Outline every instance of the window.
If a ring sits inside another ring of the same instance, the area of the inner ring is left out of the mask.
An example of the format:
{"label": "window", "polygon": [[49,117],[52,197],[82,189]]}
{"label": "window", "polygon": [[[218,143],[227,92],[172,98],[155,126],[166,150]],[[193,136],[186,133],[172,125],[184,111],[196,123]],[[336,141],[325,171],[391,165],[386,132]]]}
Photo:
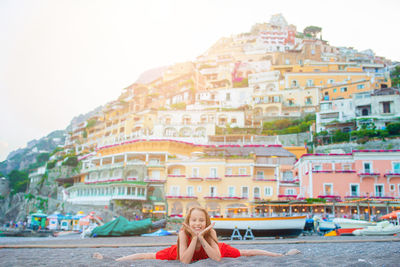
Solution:
{"label": "window", "polygon": [[242,198],[248,198],[248,187],[242,187]]}
{"label": "window", "polygon": [[378,197],[384,197],[384,185],[375,185],[375,196]]}
{"label": "window", "polygon": [[289,59],[285,59],[285,63],[286,65],[290,65],[290,60]]}
{"label": "window", "polygon": [[333,84],[334,82],[334,80],[332,79],[330,79],[326,82],[329,84]]}
{"label": "window", "polygon": [[292,83],[292,87],[297,87],[298,85],[298,84],[297,80],[293,80]]}
{"label": "window", "polygon": [[370,173],[372,172],[372,168],[371,163],[364,163],[363,165],[364,169],[364,173]]}
{"label": "window", "polygon": [[395,184],[391,184],[389,185],[390,191],[395,191]]}
{"label": "window", "polygon": [[358,86],[357,84],[357,89],[364,89],[365,87],[365,85],[363,84],[359,84]]}
{"label": "window", "polygon": [[210,196],[212,197],[216,197],[217,195],[217,190],[215,186],[210,186]]}
{"label": "window", "polygon": [[180,169],[173,169],[173,175],[180,175]]}
{"label": "window", "polygon": [[246,168],[239,168],[239,175],[246,175]]}
{"label": "window", "polygon": [[334,90],[333,88],[333,93],[336,93],[337,91],[336,87]]}
{"label": "window", "polygon": [[217,168],[210,168],[210,177],[215,178],[217,177]]}
{"label": "window", "polygon": [[187,189],[187,196],[194,196],[194,190],[193,186],[188,186]]}
{"label": "window", "polygon": [[292,188],[289,188],[285,190],[285,194],[288,195],[296,195],[296,190]]}
{"label": "window", "polygon": [[314,86],[314,81],[310,79],[306,81],[308,82],[306,83],[307,85],[307,87],[311,87]]}
{"label": "window", "polygon": [[264,172],[262,171],[257,171],[256,178],[259,179],[263,179],[264,177]]}
{"label": "window", "polygon": [[237,123],[237,119],[236,118],[232,118],[231,121],[232,124]]}
{"label": "window", "polygon": [[227,175],[232,175],[232,168],[226,168],[225,173]]}
{"label": "window", "polygon": [[350,187],[350,196],[359,196],[359,185],[357,184],[351,184]]}
{"label": "window", "polygon": [[201,192],[202,191],[202,187],[200,186],[197,187],[197,192]]}
{"label": "window", "polygon": [[231,99],[230,93],[226,93],[226,101],[230,101]]}
{"label": "window", "polygon": [[272,196],[273,194],[273,188],[271,187],[265,187],[265,193],[264,191],[265,195],[266,196]]}
{"label": "window", "polygon": [[258,187],[254,187],[253,191],[254,197],[255,198],[260,198],[260,188]]}
{"label": "window", "polygon": [[324,195],[333,195],[333,184],[324,184]]}
{"label": "window", "polygon": [[170,195],[173,196],[178,196],[179,194],[179,186],[171,186],[170,189]]}
{"label": "window", "polygon": [[197,168],[192,168],[192,177],[199,177],[199,168],[195,167]]}
{"label": "window", "polygon": [[392,163],[393,167],[393,172],[396,173],[400,173],[400,162],[394,162]]}
{"label": "window", "polygon": [[383,113],[391,113],[390,108],[390,102],[382,102],[383,109]]}
{"label": "window", "polygon": [[228,197],[234,197],[235,195],[235,187],[233,186],[229,186],[228,189]]}
{"label": "window", "polygon": [[347,92],[347,87],[341,87],[340,90],[342,92]]}

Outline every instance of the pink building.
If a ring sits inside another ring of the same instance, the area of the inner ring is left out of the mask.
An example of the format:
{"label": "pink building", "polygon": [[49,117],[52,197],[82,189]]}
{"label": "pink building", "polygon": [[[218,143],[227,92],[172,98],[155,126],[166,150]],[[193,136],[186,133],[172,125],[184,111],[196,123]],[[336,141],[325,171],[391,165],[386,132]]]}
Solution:
{"label": "pink building", "polygon": [[389,199],[400,199],[400,150],[355,150],[351,153],[345,154],[305,154],[296,162],[295,167],[296,179],[299,179],[298,198],[324,198],[328,200],[337,200],[337,201],[356,198]]}

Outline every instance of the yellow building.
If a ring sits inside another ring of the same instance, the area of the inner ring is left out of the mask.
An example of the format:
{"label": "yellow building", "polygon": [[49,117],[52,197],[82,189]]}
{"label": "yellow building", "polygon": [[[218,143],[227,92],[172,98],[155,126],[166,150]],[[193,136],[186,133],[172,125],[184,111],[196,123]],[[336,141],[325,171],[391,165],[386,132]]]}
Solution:
{"label": "yellow building", "polygon": [[171,160],[166,164],[167,172],[167,180],[165,186],[165,190],[168,207],[168,215],[173,216],[184,216],[191,207],[198,205],[205,207],[212,216],[248,216],[256,212],[255,207],[257,202],[273,200],[278,200],[280,180],[282,176],[281,171],[281,166],[291,165],[295,162],[296,156],[280,146],[273,145],[268,147],[260,145],[236,146],[225,145],[206,149],[204,153],[196,153],[187,159],[179,158]]}
{"label": "yellow building", "polygon": [[383,64],[370,64],[362,65],[350,62],[312,62],[308,61],[303,65],[287,65],[273,66],[272,70],[280,70],[283,81],[280,86],[280,90],[302,88],[300,89],[320,88],[323,99],[326,100],[341,98],[351,98],[352,94],[360,92],[369,91],[383,87],[391,87],[390,77],[386,71]]}

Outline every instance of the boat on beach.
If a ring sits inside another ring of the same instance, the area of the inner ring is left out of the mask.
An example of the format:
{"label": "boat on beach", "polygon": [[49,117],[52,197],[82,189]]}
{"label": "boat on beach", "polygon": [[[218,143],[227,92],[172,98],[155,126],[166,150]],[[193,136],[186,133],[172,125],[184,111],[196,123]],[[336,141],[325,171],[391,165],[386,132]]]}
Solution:
{"label": "boat on beach", "polygon": [[359,235],[368,236],[374,236],[389,235],[393,235],[399,233],[400,233],[400,225],[395,225],[387,221],[382,221],[384,222],[380,222],[375,226],[369,226],[365,228],[361,229],[356,229],[358,230],[353,231],[353,235],[354,235],[361,236]]}
{"label": "boat on beach", "polygon": [[211,221],[215,223],[214,229],[216,230],[218,236],[227,237],[231,236],[236,227],[243,236],[249,227],[255,237],[295,237],[299,236],[302,232],[304,228],[306,220],[306,216],[291,216],[289,217],[259,217],[255,218],[251,217],[239,218],[211,218]]}
{"label": "boat on beach", "polygon": [[48,230],[37,230],[37,231],[29,229],[20,230],[12,229],[7,229],[9,230],[0,231],[0,236],[11,237],[46,237],[53,236],[54,231]]}
{"label": "boat on beach", "polygon": [[317,222],[317,229],[322,232],[328,232],[334,230],[336,230],[337,235],[352,235],[353,231],[359,229],[361,229],[370,226],[375,226],[377,222],[371,222],[362,220],[358,220],[343,218],[335,218],[331,220],[323,220],[318,217],[314,217]]}

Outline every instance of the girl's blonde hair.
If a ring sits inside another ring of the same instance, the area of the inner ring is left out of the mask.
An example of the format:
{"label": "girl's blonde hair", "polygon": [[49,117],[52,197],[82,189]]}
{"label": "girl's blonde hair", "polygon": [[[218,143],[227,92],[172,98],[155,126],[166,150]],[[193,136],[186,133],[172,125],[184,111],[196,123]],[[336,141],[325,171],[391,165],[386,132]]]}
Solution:
{"label": "girl's blonde hair", "polygon": [[[194,210],[198,210],[204,213],[206,220],[206,228],[211,224],[211,220],[207,210],[199,206],[197,206],[190,209],[184,221],[188,226],[189,224],[191,215]],[[213,235],[211,235],[211,231],[213,231],[213,228],[204,235],[204,237],[207,241],[210,238],[218,244],[218,240],[215,239]],[[179,254],[179,249],[180,239],[178,235],[177,246],[177,259],[178,261],[180,257]],[[186,235],[186,236],[190,237],[192,235],[184,228],[183,228]]]}

